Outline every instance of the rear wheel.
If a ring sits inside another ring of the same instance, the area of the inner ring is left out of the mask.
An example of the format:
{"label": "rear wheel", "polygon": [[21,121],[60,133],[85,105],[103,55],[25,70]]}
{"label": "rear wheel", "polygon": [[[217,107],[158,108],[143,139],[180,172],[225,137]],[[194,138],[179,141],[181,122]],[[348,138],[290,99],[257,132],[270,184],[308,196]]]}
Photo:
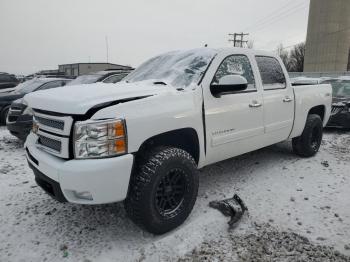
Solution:
{"label": "rear wheel", "polygon": [[125,201],[125,207],[129,216],[134,222],[150,232],[156,234],[163,234],[175,228],[184,222],[193,208],[197,197],[198,187],[198,172],[193,158],[186,151],[176,148],[158,148],[138,163],[137,169],[132,178],[127,199]]}
{"label": "rear wheel", "polygon": [[323,124],[321,119],[319,115],[312,114],[307,117],[306,125],[303,132],[301,136],[297,137],[292,140],[293,151],[298,155],[304,157],[311,157],[315,155],[318,151],[320,147],[322,139],[323,133]]}

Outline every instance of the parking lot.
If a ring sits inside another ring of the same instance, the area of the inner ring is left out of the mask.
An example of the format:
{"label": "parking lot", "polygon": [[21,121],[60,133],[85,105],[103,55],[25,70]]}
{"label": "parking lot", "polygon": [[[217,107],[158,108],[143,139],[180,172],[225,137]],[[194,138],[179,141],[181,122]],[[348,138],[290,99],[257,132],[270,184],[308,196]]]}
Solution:
{"label": "parking lot", "polygon": [[[0,261],[77,261],[154,261],[191,256],[193,248],[199,248],[204,241],[216,245],[219,240],[223,247],[229,245],[227,235],[242,236],[254,232],[256,224],[268,225],[278,231],[294,232],[308,238],[313,244],[329,246],[346,255],[350,255],[350,189],[350,133],[336,130],[327,130],[319,153],[314,158],[302,159],[292,153],[289,143],[282,143],[201,169],[199,196],[193,212],[185,224],[174,231],[162,236],[154,236],[144,232],[136,226],[127,218],[122,204],[87,206],[57,203],[36,186],[32,173],[26,163],[23,145],[14,137],[9,134],[5,127],[0,128],[0,236]],[[236,192],[245,202],[249,210],[234,230],[228,231],[228,218],[208,206],[209,201],[230,198]]]}

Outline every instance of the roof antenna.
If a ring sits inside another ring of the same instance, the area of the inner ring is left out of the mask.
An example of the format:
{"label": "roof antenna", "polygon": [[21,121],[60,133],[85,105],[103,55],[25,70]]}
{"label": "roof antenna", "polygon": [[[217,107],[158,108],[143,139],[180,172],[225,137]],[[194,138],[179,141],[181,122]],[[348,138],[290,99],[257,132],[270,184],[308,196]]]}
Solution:
{"label": "roof antenna", "polygon": [[108,62],[109,64],[109,57],[108,42],[108,38],[109,37],[105,36],[106,46],[106,58],[108,67],[109,67]]}

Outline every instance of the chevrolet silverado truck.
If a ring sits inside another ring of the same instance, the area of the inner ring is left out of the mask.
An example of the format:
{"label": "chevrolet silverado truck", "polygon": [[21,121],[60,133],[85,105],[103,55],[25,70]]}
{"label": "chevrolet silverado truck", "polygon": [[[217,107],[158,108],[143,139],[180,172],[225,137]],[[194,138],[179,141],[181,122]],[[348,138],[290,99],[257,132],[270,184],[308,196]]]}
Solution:
{"label": "chevrolet silverado truck", "polygon": [[198,189],[198,169],[208,165],[286,140],[291,139],[294,152],[301,157],[311,157],[317,153],[321,144],[323,129],[329,119],[331,111],[332,90],[330,85],[304,86],[292,87],[287,72],[280,59],[271,53],[238,48],[220,49],[201,48],[192,50],[170,52],[150,59],[115,86],[100,88],[98,83],[87,86],[40,91],[27,95],[25,99],[29,107],[33,108],[34,119],[33,128],[25,143],[27,160],[34,173],[37,184],[58,201],[92,205],[122,201],[130,218],[146,230],[155,234],[165,233],[182,224],[189,215],[195,203]]}

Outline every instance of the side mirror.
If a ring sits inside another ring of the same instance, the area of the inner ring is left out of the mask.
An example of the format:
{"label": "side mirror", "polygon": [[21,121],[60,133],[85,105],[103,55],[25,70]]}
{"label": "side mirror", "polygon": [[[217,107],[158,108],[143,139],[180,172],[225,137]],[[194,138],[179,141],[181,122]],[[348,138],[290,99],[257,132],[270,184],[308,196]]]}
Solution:
{"label": "side mirror", "polygon": [[210,89],[212,94],[216,97],[220,97],[221,95],[233,93],[246,90],[248,86],[248,84],[247,79],[239,75],[228,75],[224,76],[220,79],[218,84],[211,84]]}
{"label": "side mirror", "polygon": [[62,81],[61,84],[61,86],[65,86],[66,84],[66,82]]}

